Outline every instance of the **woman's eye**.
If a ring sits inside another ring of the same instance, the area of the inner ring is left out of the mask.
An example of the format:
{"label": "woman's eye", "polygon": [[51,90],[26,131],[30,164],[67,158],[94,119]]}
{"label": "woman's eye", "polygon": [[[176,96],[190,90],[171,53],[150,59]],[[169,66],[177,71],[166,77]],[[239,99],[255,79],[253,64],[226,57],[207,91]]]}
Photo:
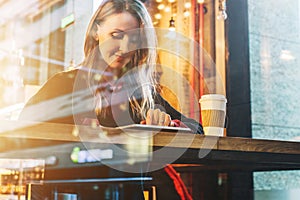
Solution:
{"label": "woman's eye", "polygon": [[115,32],[111,33],[112,38],[115,39],[121,39],[125,36],[124,35],[123,33],[122,33]]}
{"label": "woman's eye", "polygon": [[130,43],[134,43],[134,44],[139,42],[140,38],[139,35],[130,35],[130,34],[128,35],[126,33],[120,32],[113,32],[112,34],[111,32],[111,37],[116,40],[120,40],[124,39],[125,35],[127,35],[128,37]]}

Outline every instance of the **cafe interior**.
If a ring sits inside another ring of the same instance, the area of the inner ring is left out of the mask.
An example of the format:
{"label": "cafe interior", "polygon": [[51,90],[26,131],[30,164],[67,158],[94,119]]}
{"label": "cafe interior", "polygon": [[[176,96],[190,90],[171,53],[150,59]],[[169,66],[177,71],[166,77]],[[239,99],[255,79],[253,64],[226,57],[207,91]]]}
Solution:
{"label": "cafe interior", "polygon": [[[138,185],[143,197],[138,199],[154,200],[170,199],[221,200],[293,200],[300,199],[300,71],[298,67],[300,63],[300,0],[141,0],[150,14],[157,37],[157,64],[156,69],[161,96],[169,102],[176,110],[202,124],[204,128],[204,134],[193,134],[185,128],[139,127],[122,129],[100,127],[95,120],[87,125],[77,124],[69,124],[20,120],[19,116],[26,103],[55,74],[80,68],[84,57],[84,40],[89,21],[103,0],[0,0],[0,185],[0,199],[19,200],[78,200],[109,199],[113,200],[134,199],[127,196],[131,191],[130,186]],[[221,134],[209,134],[204,117],[200,99],[209,94],[215,94],[225,97],[224,120],[220,128]],[[56,112],[54,104],[48,108],[38,110],[47,117],[47,113]],[[111,168],[116,171],[130,174],[110,175]],[[159,175],[159,171],[167,172],[165,176]]]}

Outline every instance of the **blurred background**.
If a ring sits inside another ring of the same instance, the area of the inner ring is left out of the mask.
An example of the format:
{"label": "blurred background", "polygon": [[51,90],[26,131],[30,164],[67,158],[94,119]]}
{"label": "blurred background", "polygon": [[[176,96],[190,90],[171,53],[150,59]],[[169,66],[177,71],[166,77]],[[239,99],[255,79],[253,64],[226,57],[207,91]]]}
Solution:
{"label": "blurred background", "polygon": [[[300,120],[300,62],[299,46],[300,42],[300,0],[280,0],[276,1],[264,0],[227,1],[219,0],[146,0],[145,4],[151,14],[155,27],[177,32],[194,41],[205,50],[205,56],[214,63],[210,65],[202,65],[199,59],[195,61],[199,63],[194,66],[185,60],[163,51],[159,53],[160,62],[162,66],[167,66],[187,79],[193,92],[180,83],[173,80],[163,72],[161,80],[165,86],[176,83],[178,93],[176,97],[170,92],[165,92],[166,96],[174,106],[185,114],[199,120],[199,115],[193,94],[198,98],[205,93],[223,93],[227,95],[228,103],[227,136],[233,136],[299,141]],[[100,0],[0,0],[0,120],[16,120],[24,104],[40,87],[47,79],[57,72],[74,68],[79,65],[83,58],[83,42],[88,21],[101,2]],[[285,172],[275,171],[273,172],[256,172],[251,174],[249,182],[251,188],[253,183],[254,199],[299,199],[300,175],[299,171],[291,171]],[[206,91],[204,85],[220,85]],[[202,82],[201,75],[204,77],[205,83]],[[194,59],[192,51],[190,59]],[[222,6],[225,1],[227,7]]]}

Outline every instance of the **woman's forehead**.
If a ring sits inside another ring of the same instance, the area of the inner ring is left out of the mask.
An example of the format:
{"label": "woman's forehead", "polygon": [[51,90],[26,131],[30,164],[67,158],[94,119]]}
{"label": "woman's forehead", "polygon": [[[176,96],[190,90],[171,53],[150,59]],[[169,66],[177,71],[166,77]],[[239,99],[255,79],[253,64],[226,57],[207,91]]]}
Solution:
{"label": "woman's forehead", "polygon": [[109,30],[115,29],[125,31],[127,31],[139,28],[140,26],[140,25],[138,21],[135,16],[134,16],[128,12],[123,12],[121,13],[116,13],[109,16],[100,24],[99,24],[102,29]]}

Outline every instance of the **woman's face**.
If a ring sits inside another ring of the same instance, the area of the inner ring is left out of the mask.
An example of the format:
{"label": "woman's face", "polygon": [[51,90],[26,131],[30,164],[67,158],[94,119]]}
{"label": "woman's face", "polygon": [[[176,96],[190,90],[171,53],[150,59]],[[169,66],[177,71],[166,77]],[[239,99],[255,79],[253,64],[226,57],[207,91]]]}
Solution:
{"label": "woman's face", "polygon": [[124,12],[120,13],[114,14],[110,16],[103,22],[99,25],[97,25],[97,38],[99,41],[99,49],[104,60],[110,68],[117,70],[122,69],[125,65],[129,63],[138,47],[140,41],[137,29],[139,28],[139,24],[137,19],[128,12]]}

